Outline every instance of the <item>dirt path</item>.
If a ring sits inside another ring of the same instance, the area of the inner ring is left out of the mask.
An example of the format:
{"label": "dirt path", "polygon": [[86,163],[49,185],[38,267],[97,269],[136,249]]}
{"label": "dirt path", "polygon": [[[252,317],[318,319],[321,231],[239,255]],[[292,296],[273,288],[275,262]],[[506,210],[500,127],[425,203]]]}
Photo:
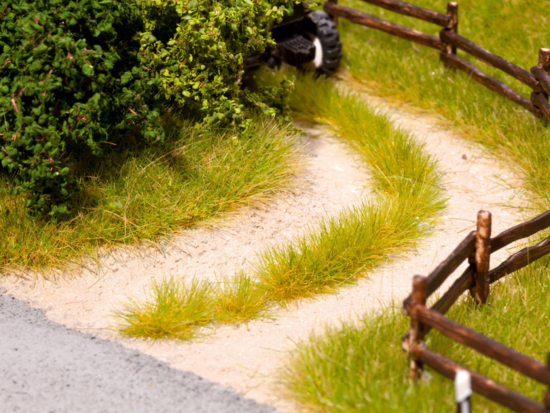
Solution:
{"label": "dirt path", "polygon": [[518,204],[518,195],[514,189],[501,184],[518,182],[510,172],[485,155],[483,148],[468,144],[440,126],[435,118],[385,106],[382,101],[365,97],[428,145],[427,149],[440,161],[440,166],[446,175],[446,191],[449,198],[449,206],[435,234],[423,242],[421,251],[409,251],[406,259],[382,267],[354,286],[343,290],[338,294],[301,302],[297,307],[279,311],[275,319],[255,321],[238,327],[229,326],[216,329],[211,336],[188,343],[163,342],[152,345],[142,340],[132,341],[121,339],[104,329],[110,325],[109,313],[123,301],[128,293],[142,297],[150,279],[171,275],[193,275],[214,279],[217,273],[230,273],[247,266],[256,253],[275,242],[280,243],[301,232],[323,215],[335,213],[369,192],[361,189],[368,180],[368,174],[346,147],[330,138],[323,129],[309,129],[307,138],[309,166],[304,176],[302,189],[293,195],[268,205],[266,209],[244,211],[239,218],[221,228],[187,231],[176,238],[174,247],[164,254],[151,252],[144,257],[130,257],[124,251],[102,260],[100,276],[86,274],[78,279],[57,284],[40,283],[32,290],[27,283],[12,279],[0,281],[8,292],[36,307],[45,309],[47,317],[62,324],[115,340],[169,363],[172,367],[191,371],[208,379],[234,388],[242,394],[288,411],[294,407],[283,400],[278,400],[272,391],[276,371],[286,351],[316,328],[375,309],[394,300],[400,300],[409,292],[412,274],[426,274],[453,249],[474,226],[476,212],[483,208],[493,212],[495,234],[519,219],[517,210],[500,206]]}

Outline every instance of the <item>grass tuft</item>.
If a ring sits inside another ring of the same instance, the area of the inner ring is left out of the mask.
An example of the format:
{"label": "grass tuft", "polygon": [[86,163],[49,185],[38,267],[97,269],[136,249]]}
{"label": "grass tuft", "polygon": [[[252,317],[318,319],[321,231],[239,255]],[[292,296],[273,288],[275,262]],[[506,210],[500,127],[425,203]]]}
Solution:
{"label": "grass tuft", "polygon": [[354,282],[368,271],[388,260],[390,254],[399,255],[404,249],[413,247],[420,238],[426,236],[446,203],[440,187],[441,176],[434,158],[426,153],[423,145],[417,142],[404,130],[395,126],[388,117],[378,113],[358,96],[341,92],[324,78],[316,78],[310,75],[300,75],[296,82],[296,88],[290,103],[296,116],[329,125],[337,136],[360,154],[365,165],[371,173],[373,192],[369,198],[352,207],[345,209],[335,217],[325,218],[289,244],[272,248],[260,255],[255,271],[260,283],[264,285],[273,301],[284,304],[290,301],[332,291],[336,287]]}
{"label": "grass tuft", "polygon": [[259,119],[248,136],[231,129],[225,130],[196,129],[186,122],[173,122],[164,143],[155,147],[146,147],[129,137],[119,143],[120,147],[115,151],[107,151],[106,159],[98,160],[88,154],[88,162],[80,162],[87,167],[79,172],[80,179],[85,180],[85,190],[74,198],[72,218],[57,224],[37,218],[27,217],[24,197],[8,195],[8,189],[13,185],[8,177],[0,174],[0,271],[20,273],[38,271],[49,277],[48,268],[66,269],[69,263],[81,262],[84,257],[95,257],[99,249],[105,251],[117,245],[135,245],[142,241],[157,241],[161,238],[171,236],[175,230],[191,227],[244,205],[264,202],[282,190],[294,185],[294,175],[300,167],[298,138],[292,126],[282,126],[277,122]]}
{"label": "grass tuft", "polygon": [[214,300],[216,311],[216,321],[223,323],[238,323],[245,322],[265,314],[268,303],[267,291],[249,276],[243,273],[239,273],[232,277],[225,276],[220,283],[215,292]]}
{"label": "grass tuft", "polygon": [[151,295],[144,301],[130,299],[123,310],[114,314],[120,323],[119,333],[127,336],[157,339],[174,339],[187,340],[197,336],[196,327],[205,325],[212,321],[215,315],[215,303],[211,297],[211,287],[208,283],[194,279],[187,286],[182,279],[172,277],[159,281],[151,282]]}

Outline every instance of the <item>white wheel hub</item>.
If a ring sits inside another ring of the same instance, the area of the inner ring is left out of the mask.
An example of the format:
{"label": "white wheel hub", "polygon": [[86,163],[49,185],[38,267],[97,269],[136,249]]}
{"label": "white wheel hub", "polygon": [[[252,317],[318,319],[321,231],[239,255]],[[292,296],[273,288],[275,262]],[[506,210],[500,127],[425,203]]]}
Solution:
{"label": "white wheel hub", "polygon": [[322,45],[318,37],[314,37],[313,43],[315,47],[315,56],[312,62],[316,69],[320,68],[322,66],[323,60],[323,54]]}

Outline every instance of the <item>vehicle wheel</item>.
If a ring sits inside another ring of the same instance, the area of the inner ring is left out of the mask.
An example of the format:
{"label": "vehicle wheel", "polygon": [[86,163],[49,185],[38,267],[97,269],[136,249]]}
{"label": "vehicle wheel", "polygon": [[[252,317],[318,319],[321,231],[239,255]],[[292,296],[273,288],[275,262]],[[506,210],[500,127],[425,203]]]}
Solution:
{"label": "vehicle wheel", "polygon": [[326,12],[319,10],[308,13],[307,17],[311,23],[311,33],[308,34],[315,46],[315,56],[313,61],[308,65],[322,74],[331,75],[339,67],[342,56],[342,44],[340,41],[338,31]]}

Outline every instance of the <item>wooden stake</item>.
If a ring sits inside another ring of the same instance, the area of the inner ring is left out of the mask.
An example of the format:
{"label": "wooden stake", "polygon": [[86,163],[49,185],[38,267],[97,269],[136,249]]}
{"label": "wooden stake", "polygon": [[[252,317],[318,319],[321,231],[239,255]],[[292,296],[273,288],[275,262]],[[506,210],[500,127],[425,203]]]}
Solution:
{"label": "wooden stake", "polygon": [[531,95],[531,100],[534,105],[538,107],[547,120],[550,122],[550,105],[548,101],[548,97],[550,94],[550,78],[549,74],[550,66],[550,49],[542,48],[539,51],[539,58],[538,65],[531,68],[531,73],[537,78],[538,82],[533,89],[533,93]]}
{"label": "wooden stake", "polygon": [[485,304],[489,295],[489,285],[488,273],[490,265],[490,241],[492,221],[492,217],[490,212],[482,210],[478,212],[477,221],[476,241],[475,260],[476,271],[475,276],[475,300],[477,304]]}
{"label": "wooden stake", "polygon": [[541,48],[539,51],[539,58],[538,67],[544,70],[548,73],[550,70],[550,49],[546,48]]}
{"label": "wooden stake", "polygon": [[[338,27],[338,17],[328,12],[330,20],[333,22],[336,28]],[[338,0],[326,0],[324,4],[329,3],[336,5],[338,4]]]}
{"label": "wooden stake", "polygon": [[[542,83],[546,80],[548,80],[548,77],[543,75],[549,75],[550,69],[550,49],[546,48],[539,48],[539,55],[538,68],[542,70],[545,74],[541,74],[544,79],[538,79]],[[546,98],[549,94],[547,88],[543,87],[543,92]]]}
{"label": "wooden stake", "polygon": [[410,318],[411,319],[409,337],[409,346],[411,377],[413,379],[419,379],[422,373],[422,363],[418,361],[414,354],[413,356],[415,347],[423,342],[423,334],[422,327],[418,320],[416,313],[416,309],[419,305],[425,307],[427,295],[427,278],[416,274],[413,279],[413,290],[412,294]]}
{"label": "wooden stake", "polygon": [[[447,14],[450,18],[449,24],[446,29],[454,33],[458,33],[458,2],[449,2],[447,5]],[[456,47],[448,45],[447,48],[447,53],[456,55],[457,51]]]}

